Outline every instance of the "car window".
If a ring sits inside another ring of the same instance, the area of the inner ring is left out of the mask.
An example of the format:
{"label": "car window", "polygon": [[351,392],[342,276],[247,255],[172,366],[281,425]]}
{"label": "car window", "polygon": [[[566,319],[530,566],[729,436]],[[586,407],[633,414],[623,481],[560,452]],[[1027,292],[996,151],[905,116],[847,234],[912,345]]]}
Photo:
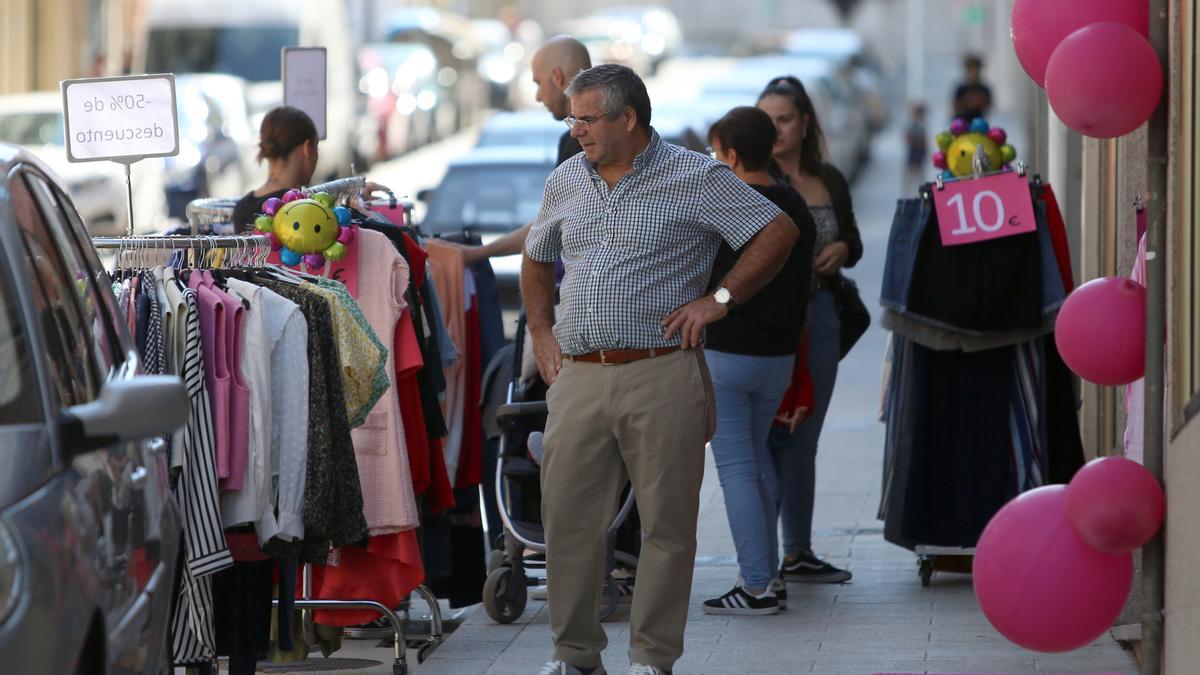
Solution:
{"label": "car window", "polygon": [[95,348],[91,326],[85,322],[78,301],[79,293],[76,280],[67,273],[67,269],[27,182],[18,176],[9,182],[10,198],[15,214],[34,299],[34,308],[41,324],[43,342],[40,346],[46,357],[58,401],[64,406],[71,406],[91,401],[98,395],[102,380],[93,355]]}
{"label": "car window", "polygon": [[[91,275],[97,289],[112,289],[112,281],[88,235],[86,226],[68,196],[56,186],[50,185],[69,225],[66,229],[66,233],[71,236],[76,244],[76,250],[81,252],[84,262]],[[115,335],[105,336],[112,339],[114,364],[124,360],[124,356],[131,348],[130,336],[125,335],[119,317],[126,316],[117,306],[116,299],[112,292],[97,291]]]}
{"label": "car window", "polygon": [[433,194],[422,228],[431,234],[450,234],[469,228],[484,231],[509,231],[522,226],[536,216],[540,207],[546,180],[553,168],[551,164],[541,165],[500,165],[452,167]]}
{"label": "car window", "polygon": [[281,78],[280,48],[299,44],[299,29],[295,26],[240,26],[233,27],[162,28],[151,31],[148,40],[146,73],[226,73],[239,76],[251,82],[277,81]]}
{"label": "car window", "polygon": [[20,112],[0,114],[0,141],[21,145],[64,145],[64,134],[63,115],[59,112]]}
{"label": "car window", "polygon": [[124,361],[120,346],[111,323],[110,309],[97,288],[98,266],[91,260],[85,258],[64,211],[74,208],[53,190],[44,177],[28,171],[25,176],[34,194],[69,277],[74,280],[74,290],[86,325],[90,326],[90,336],[94,344],[93,354],[98,371],[106,376]]}
{"label": "car window", "polygon": [[0,274],[0,425],[23,424],[38,422],[41,418],[40,399],[34,394],[37,390],[32,360],[31,346],[20,315],[16,298],[7,275]]}

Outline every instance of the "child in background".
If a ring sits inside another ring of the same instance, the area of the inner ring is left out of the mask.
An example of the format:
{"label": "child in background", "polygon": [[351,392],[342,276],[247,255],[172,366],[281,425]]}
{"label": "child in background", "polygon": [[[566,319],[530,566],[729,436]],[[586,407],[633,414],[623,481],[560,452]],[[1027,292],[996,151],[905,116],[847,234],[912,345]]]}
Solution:
{"label": "child in background", "polygon": [[905,132],[906,158],[905,171],[905,184],[902,191],[906,192],[921,183],[922,172],[927,168],[926,164],[928,156],[928,134],[925,122],[926,114],[926,106],[922,103],[914,103],[911,109],[911,117]]}

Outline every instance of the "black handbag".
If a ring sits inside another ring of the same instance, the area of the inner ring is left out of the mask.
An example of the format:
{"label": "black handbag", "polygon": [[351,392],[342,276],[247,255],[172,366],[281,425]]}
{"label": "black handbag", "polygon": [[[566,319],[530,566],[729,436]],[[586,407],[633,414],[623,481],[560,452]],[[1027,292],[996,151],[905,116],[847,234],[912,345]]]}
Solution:
{"label": "black handbag", "polygon": [[871,321],[869,313],[861,299],[856,282],[840,273],[825,279],[825,286],[833,297],[840,323],[839,361],[845,357],[870,326]]}

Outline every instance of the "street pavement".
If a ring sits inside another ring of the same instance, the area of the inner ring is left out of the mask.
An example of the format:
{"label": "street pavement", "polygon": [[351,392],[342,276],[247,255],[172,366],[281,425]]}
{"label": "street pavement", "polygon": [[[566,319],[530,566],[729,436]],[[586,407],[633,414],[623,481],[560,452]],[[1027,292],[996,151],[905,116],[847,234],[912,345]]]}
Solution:
{"label": "street pavement", "polygon": [[[1080,650],[1055,656],[1030,652],[1008,642],[990,626],[977,605],[969,576],[937,573],[930,588],[921,587],[913,553],[885,542],[877,519],[884,426],[878,421],[880,369],[886,336],[876,323],[843,362],[819,452],[814,547],[818,554],[854,572],[853,582],[842,585],[790,585],[789,609],[777,615],[758,617],[707,616],[700,611],[702,601],[727,591],[737,576],[734,551],[711,453],[707,461],[698,531],[699,544],[684,655],[675,668],[676,673],[916,673],[1137,672],[1134,657],[1107,634]],[[536,673],[551,655],[552,645],[545,603],[531,600],[523,616],[514,625],[494,625],[479,606],[468,613],[463,623],[424,664],[418,665],[410,650],[410,664],[418,675],[510,675]],[[901,193],[901,141],[895,128],[877,139],[873,160],[854,188],[855,206],[865,245],[864,259],[848,274],[858,281],[866,305],[875,315],[886,243],[895,198]],[[622,673],[628,668],[628,606],[623,606],[605,626],[610,642],[602,657],[609,672]],[[390,650],[377,648],[377,642],[347,640],[337,657],[369,659],[381,664],[373,668],[325,672],[390,673]]]}

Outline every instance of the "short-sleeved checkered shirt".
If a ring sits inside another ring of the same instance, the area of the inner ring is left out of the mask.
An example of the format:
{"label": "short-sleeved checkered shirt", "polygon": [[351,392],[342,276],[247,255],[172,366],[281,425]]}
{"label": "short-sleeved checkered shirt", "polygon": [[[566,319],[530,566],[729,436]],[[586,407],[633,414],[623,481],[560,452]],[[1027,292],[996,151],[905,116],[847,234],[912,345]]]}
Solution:
{"label": "short-sleeved checkered shirt", "polygon": [[728,167],[706,156],[662,141],[653,129],[649,145],[635,159],[632,170],[611,189],[582,153],[561,164],[548,178],[542,204],[526,243],[526,252],[533,261],[553,262],[561,256],[566,272],[560,288],[560,315],[554,330],[561,349],[566,355],[579,355],[599,350],[666,347],[680,344],[680,335],[664,340],[661,322],[670,312],[704,295],[721,238],[738,250],[780,212],[775,205],[735,176]]}

